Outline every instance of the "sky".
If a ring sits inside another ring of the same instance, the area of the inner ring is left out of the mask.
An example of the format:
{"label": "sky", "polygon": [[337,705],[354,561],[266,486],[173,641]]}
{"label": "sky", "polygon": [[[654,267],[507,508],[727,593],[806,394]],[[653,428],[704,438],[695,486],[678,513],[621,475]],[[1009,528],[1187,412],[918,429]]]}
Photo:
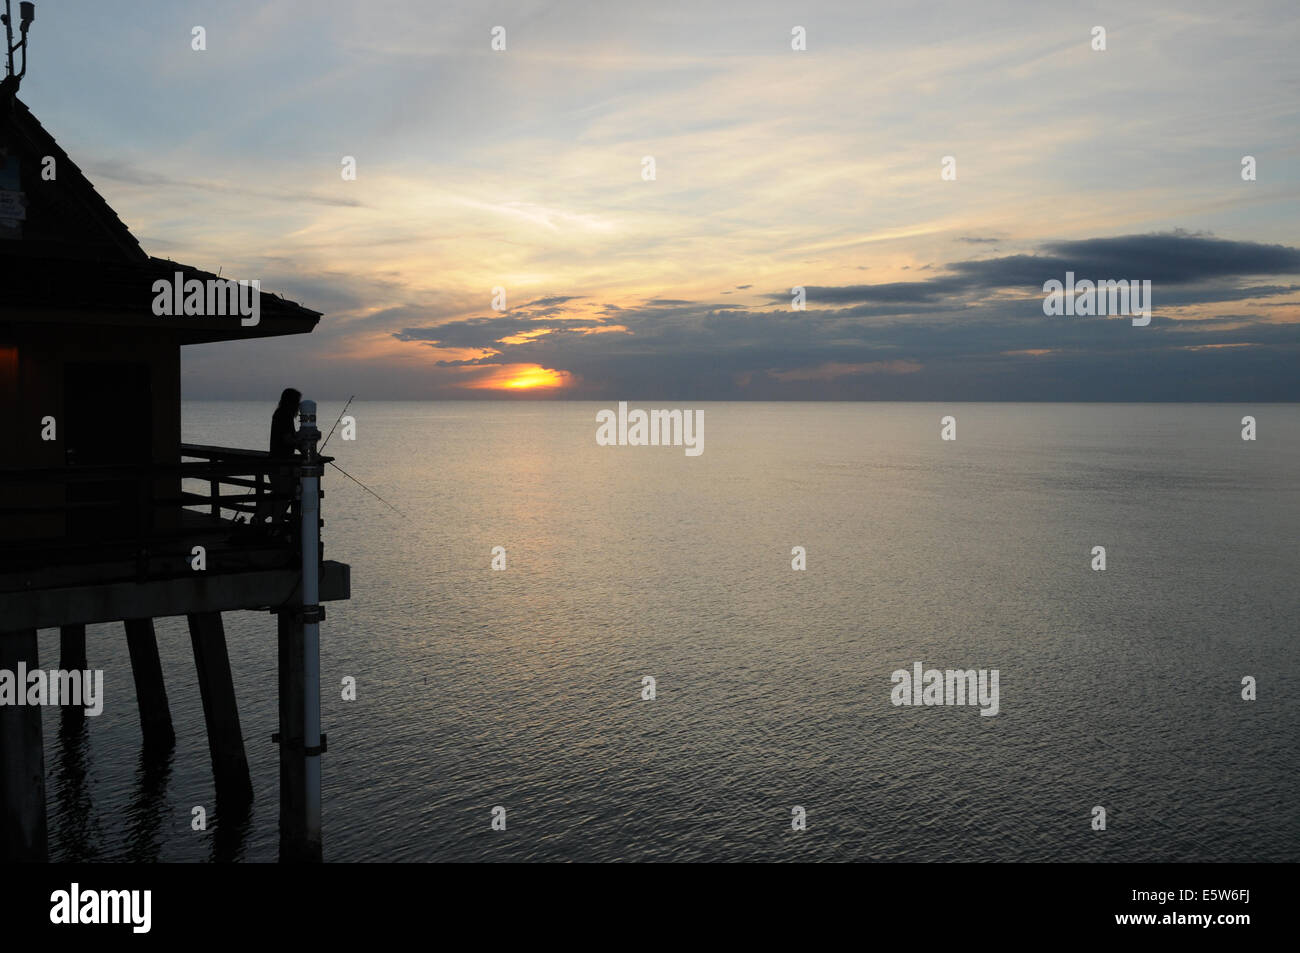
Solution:
{"label": "sky", "polygon": [[[1292,0],[1241,3],[933,2],[419,2],[38,2],[21,96],[152,255],[250,280],[325,315],[312,335],[185,347],[182,361],[186,397],[268,399],[289,385],[320,399],[480,398],[642,400],[1300,400],[1300,10]],[[1045,281],[1076,279],[1151,281],[1152,318],[1045,315]],[[1255,179],[1243,179],[1243,156],[1254,157]],[[504,27],[505,50],[493,50],[494,27]],[[200,25],[207,49],[192,49]]]}

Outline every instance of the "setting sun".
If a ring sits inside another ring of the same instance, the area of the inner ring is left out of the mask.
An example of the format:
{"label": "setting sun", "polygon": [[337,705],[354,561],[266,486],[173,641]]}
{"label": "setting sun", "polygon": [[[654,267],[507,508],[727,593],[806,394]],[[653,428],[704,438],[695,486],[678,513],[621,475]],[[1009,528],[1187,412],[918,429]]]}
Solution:
{"label": "setting sun", "polygon": [[515,364],[500,366],[491,374],[476,381],[468,386],[474,389],[503,390],[526,390],[563,387],[572,383],[572,375],[564,371],[555,370],[537,365]]}
{"label": "setting sun", "polygon": [[524,389],[538,387],[550,387],[561,386],[564,382],[564,376],[556,371],[540,367],[536,367],[521,375],[507,381],[504,386],[514,389]]}

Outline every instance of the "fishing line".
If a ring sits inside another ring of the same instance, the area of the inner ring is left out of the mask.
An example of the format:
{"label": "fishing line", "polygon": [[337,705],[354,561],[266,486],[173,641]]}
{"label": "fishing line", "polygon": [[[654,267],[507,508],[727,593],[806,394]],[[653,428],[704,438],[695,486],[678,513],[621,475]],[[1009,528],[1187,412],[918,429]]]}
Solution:
{"label": "fishing line", "polygon": [[336,469],[382,503],[392,509],[405,519],[405,514],[392,504],[380,496],[360,481],[344,470],[332,461],[328,462]]}

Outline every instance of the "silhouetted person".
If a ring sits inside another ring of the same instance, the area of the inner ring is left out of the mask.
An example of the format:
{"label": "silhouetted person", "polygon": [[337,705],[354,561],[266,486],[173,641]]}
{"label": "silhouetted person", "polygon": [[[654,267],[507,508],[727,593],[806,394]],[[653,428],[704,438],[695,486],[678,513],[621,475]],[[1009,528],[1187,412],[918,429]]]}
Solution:
{"label": "silhouetted person", "polygon": [[[273,460],[296,460],[298,453],[298,439],[294,421],[299,409],[302,394],[294,388],[285,388],[272,418],[269,451]],[[288,498],[275,500],[272,506],[272,523],[276,525],[286,522],[291,514],[295,480],[292,468],[287,464],[272,470],[271,488],[274,493]]]}

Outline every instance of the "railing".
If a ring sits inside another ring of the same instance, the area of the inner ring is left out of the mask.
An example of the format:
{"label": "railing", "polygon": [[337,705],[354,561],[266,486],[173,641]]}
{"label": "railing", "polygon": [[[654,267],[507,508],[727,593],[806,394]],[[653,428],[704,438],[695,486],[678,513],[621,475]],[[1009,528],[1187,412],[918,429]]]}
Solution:
{"label": "railing", "polygon": [[161,578],[194,573],[194,546],[202,546],[206,572],[233,572],[295,564],[297,558],[296,525],[285,517],[297,494],[293,461],[255,450],[183,444],[180,463],[144,465],[97,465],[44,468],[0,468],[0,590]]}
{"label": "railing", "polygon": [[[276,493],[272,488],[273,477],[293,480],[293,462],[274,461],[268,452],[183,443],[181,450],[182,458],[196,458],[208,462],[201,473],[181,474],[188,480],[202,479],[206,481],[206,494],[189,492],[182,489],[183,506],[199,506],[207,509],[210,516],[221,518],[223,509],[231,511],[237,521],[241,514],[253,519],[270,515],[270,508],[277,502],[286,502],[292,499],[293,491]],[[235,487],[242,492],[222,494],[222,487]]]}

